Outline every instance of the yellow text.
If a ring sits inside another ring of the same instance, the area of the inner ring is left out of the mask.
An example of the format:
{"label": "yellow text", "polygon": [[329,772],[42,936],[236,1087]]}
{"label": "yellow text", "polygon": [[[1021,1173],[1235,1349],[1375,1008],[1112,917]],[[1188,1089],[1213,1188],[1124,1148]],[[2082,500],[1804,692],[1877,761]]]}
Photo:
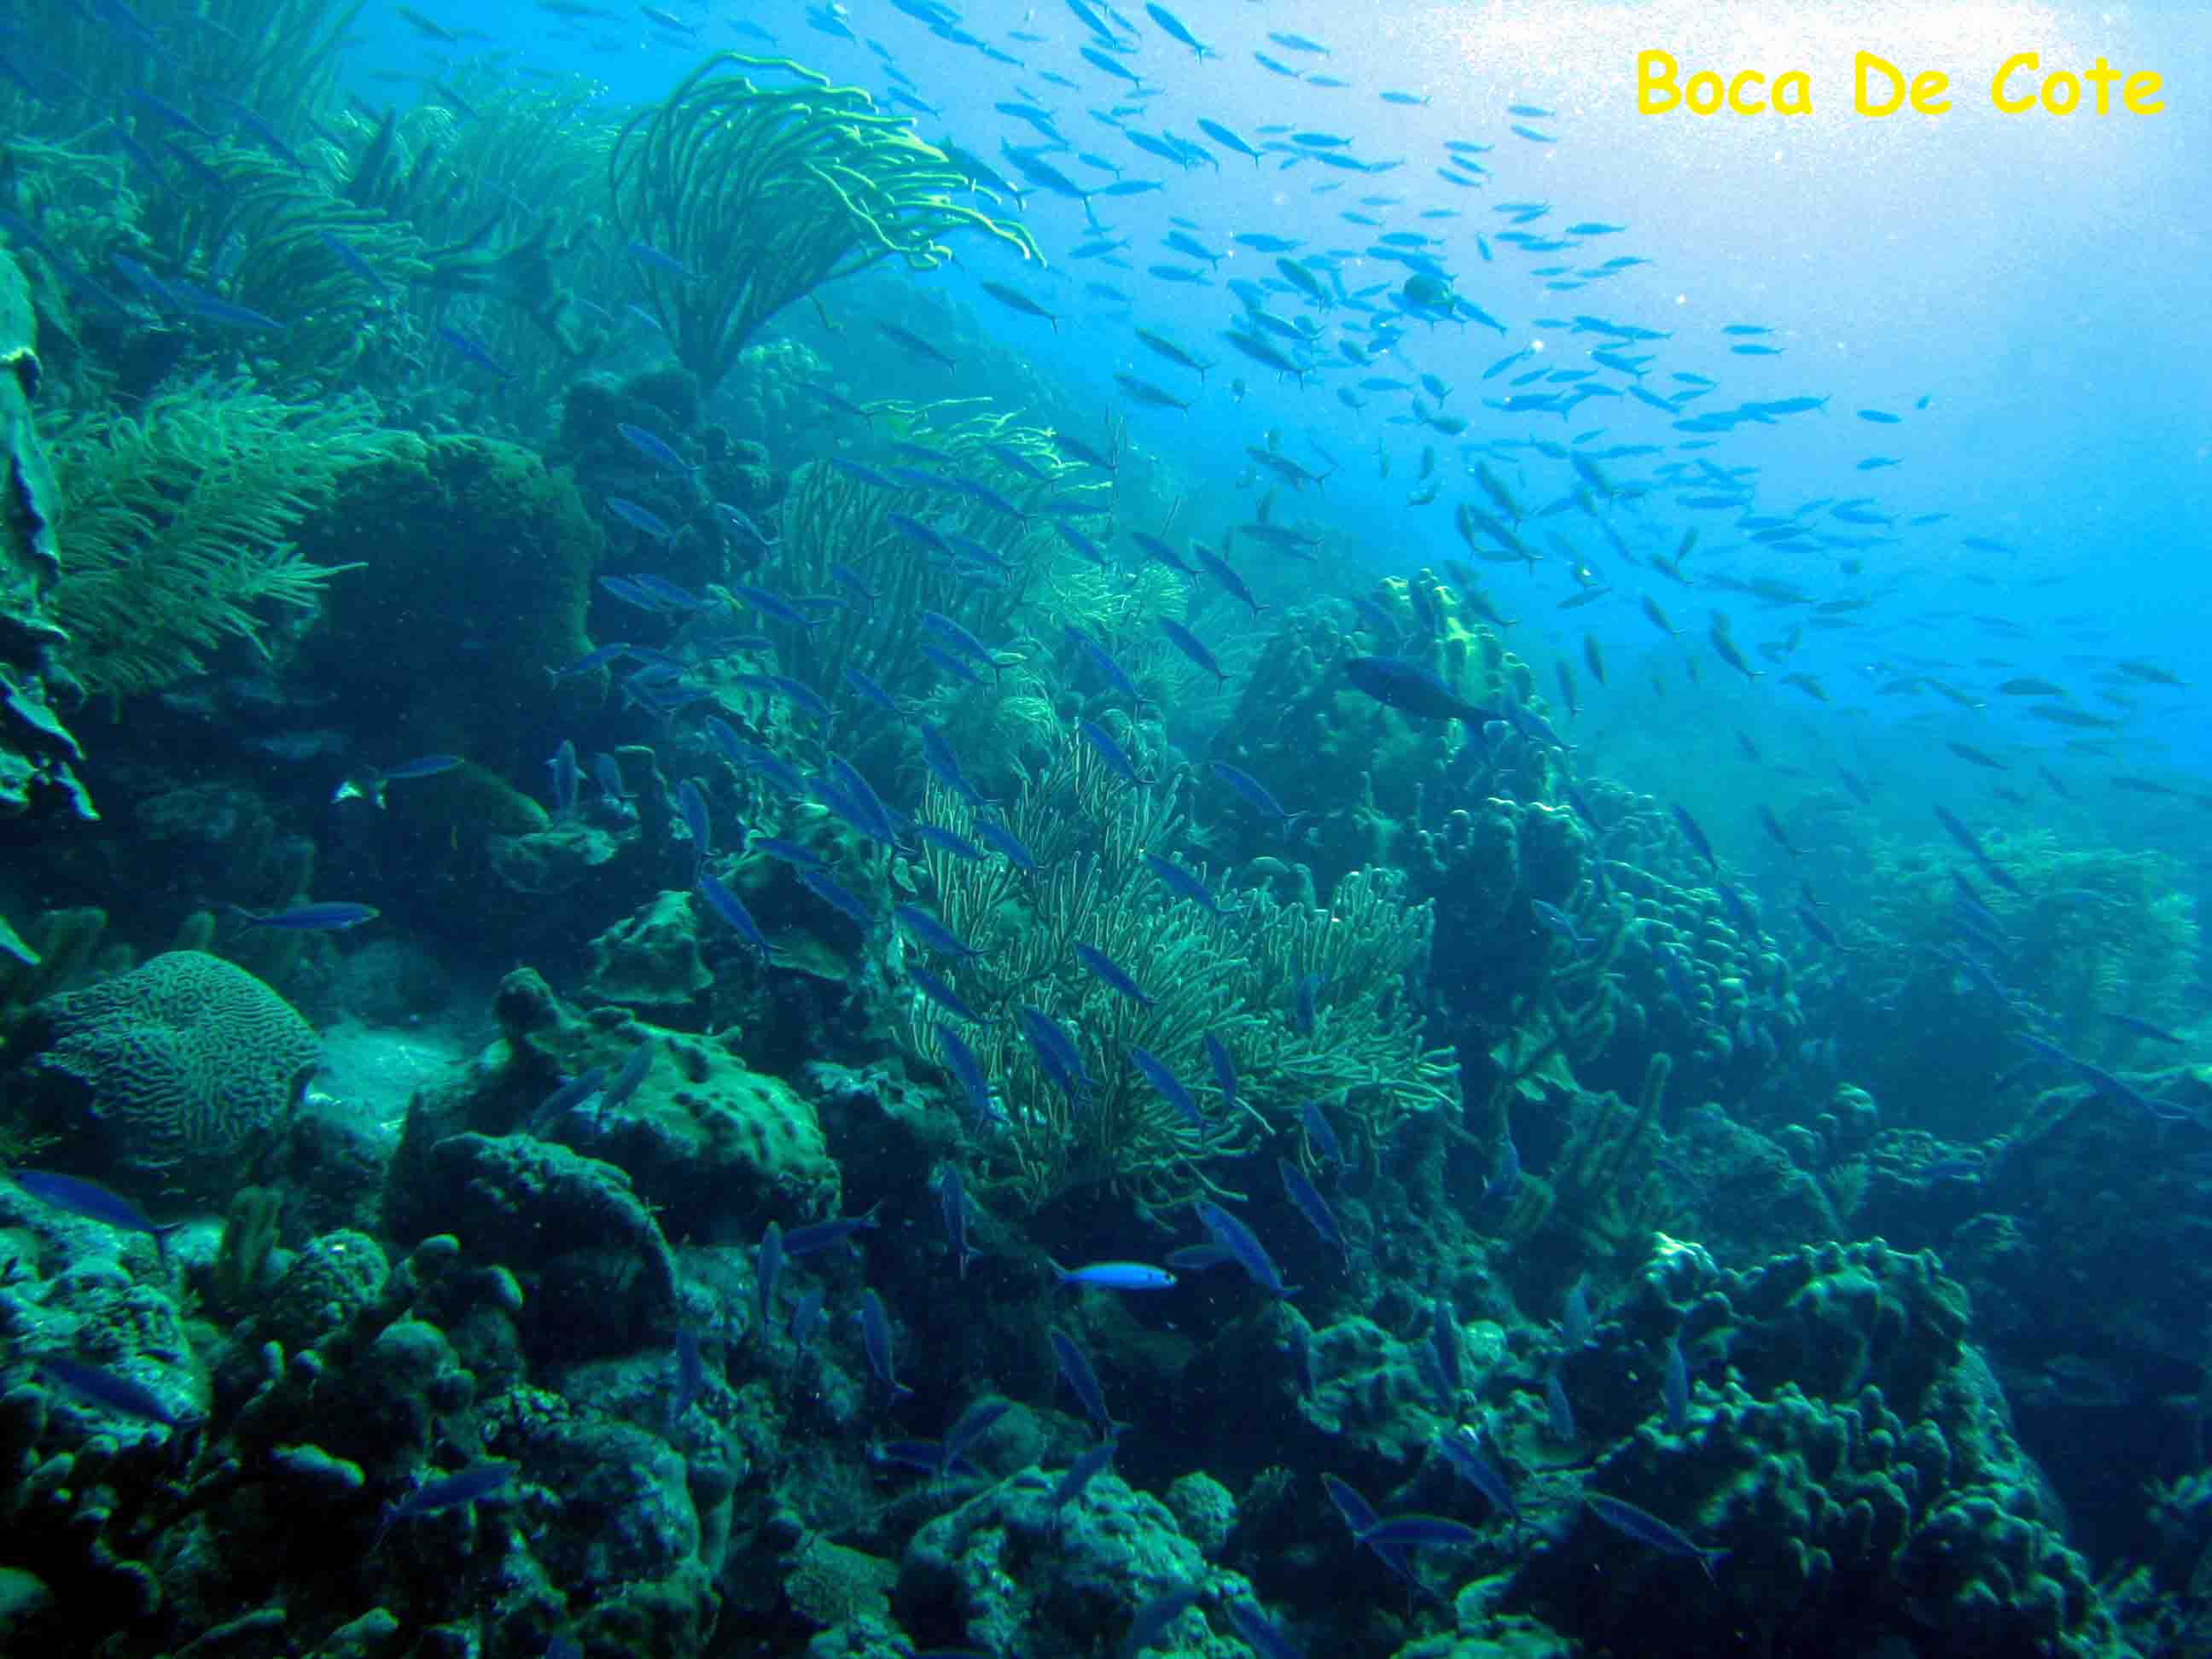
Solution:
{"label": "yellow text", "polygon": [[1640,114],[1664,113],[1686,105],[1693,115],[1711,116],[1725,109],[1736,115],[1806,115],[1813,112],[1809,76],[1802,70],[1784,70],[1774,78],[1769,97],[1765,76],[1756,70],[1741,70],[1725,78],[1711,70],[1696,70],[1678,86],[1680,65],[1669,52],[1647,49],[1637,54],[1637,107]]}

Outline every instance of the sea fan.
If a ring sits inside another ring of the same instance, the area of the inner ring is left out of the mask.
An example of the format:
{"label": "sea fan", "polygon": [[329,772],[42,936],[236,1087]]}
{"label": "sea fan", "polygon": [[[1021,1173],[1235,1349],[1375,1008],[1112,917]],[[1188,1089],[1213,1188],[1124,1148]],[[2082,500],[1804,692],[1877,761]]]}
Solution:
{"label": "sea fan", "polygon": [[70,636],[60,660],[89,693],[125,694],[160,689],[203,671],[204,657],[229,636],[265,651],[266,606],[311,610],[324,583],[338,569],[303,560],[286,538],[304,517],[329,497],[345,471],[386,453],[394,435],[380,428],[374,406],[357,399],[303,410],[240,388],[201,385],[154,398],[137,420],[111,414],[88,415],[56,434],[52,447],[64,498],[58,525],[64,574],[52,593],[52,613]]}

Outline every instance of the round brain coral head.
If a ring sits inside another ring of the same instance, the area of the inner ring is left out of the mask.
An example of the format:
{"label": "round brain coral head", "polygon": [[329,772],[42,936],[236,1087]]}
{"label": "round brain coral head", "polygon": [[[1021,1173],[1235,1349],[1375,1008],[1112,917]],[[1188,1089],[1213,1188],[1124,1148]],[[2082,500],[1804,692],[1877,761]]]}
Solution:
{"label": "round brain coral head", "polygon": [[180,950],[88,988],[50,998],[36,1010],[49,1041],[28,1064],[32,1077],[63,1085],[47,1091],[61,1107],[52,1127],[97,1133],[108,1171],[119,1179],[210,1190],[223,1188],[266,1136],[289,1116],[319,1059],[319,1044],[313,1027],[273,990],[240,967],[206,953]]}

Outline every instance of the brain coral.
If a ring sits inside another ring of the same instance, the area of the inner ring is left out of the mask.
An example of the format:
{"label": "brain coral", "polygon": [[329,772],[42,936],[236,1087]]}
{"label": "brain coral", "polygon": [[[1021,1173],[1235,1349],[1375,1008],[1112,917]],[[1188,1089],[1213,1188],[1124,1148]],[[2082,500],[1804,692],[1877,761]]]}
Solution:
{"label": "brain coral", "polygon": [[85,989],[48,998],[36,1010],[48,1041],[28,1065],[33,1078],[63,1085],[40,1093],[60,1097],[68,1115],[50,1127],[98,1136],[110,1173],[192,1187],[234,1174],[260,1139],[289,1115],[319,1059],[314,1030],[270,987],[228,961],[202,952],[179,950]]}

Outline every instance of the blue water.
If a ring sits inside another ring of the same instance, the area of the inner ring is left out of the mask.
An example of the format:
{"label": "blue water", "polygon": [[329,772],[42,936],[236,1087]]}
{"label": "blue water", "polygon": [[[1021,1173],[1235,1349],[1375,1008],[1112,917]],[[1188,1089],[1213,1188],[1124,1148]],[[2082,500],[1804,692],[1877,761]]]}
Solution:
{"label": "blue water", "polygon": [[[1340,460],[1322,517],[1362,530],[1376,572],[1453,551],[1449,495],[1420,515],[1404,510],[1410,463],[1438,434],[1389,422],[1405,400],[1382,394],[1354,414],[1331,394],[1363,374],[1339,360],[1301,392],[1215,340],[1238,307],[1220,281],[1272,277],[1272,258],[1230,240],[1255,229],[1336,251],[1347,290],[1406,274],[1358,253],[1380,230],[1343,222],[1346,209],[1443,238],[1434,255],[1505,329],[1413,326],[1404,358],[1454,386],[1454,410],[1498,387],[1481,368],[1525,347],[1534,364],[1575,365],[1595,339],[1537,322],[1585,311],[1667,333],[1653,375],[1690,370],[1719,383],[1699,408],[1815,395],[1823,411],[1735,432],[1706,459],[1756,467],[1757,511],[1863,495],[1895,519],[1946,513],[1940,525],[1874,538],[1863,575],[1839,581],[1820,559],[1745,551],[1728,566],[1881,601],[1860,632],[1808,642],[1793,661],[1879,732],[1905,712],[1867,695],[1896,654],[1968,663],[1987,654],[2077,681],[2121,654],[2160,659],[2189,678],[2208,605],[2205,380],[2212,325],[2200,296],[2206,251],[2197,169],[2212,116],[2185,84],[2207,26],[2191,9],[1839,7],[1717,20],[1705,6],[1383,7],[1352,23],[1324,7],[1194,6],[1183,20],[1218,56],[1197,61],[1138,13],[1139,129],[1199,142],[1220,161],[1178,170],[1127,143],[1091,114],[1128,94],[1075,56],[1091,37],[1062,5],[969,9],[964,27],[1025,59],[1022,70],[992,63],[886,5],[848,16],[942,115],[916,121],[987,157],[1039,134],[993,105],[1031,97],[1055,114],[1068,140],[1166,188],[1095,207],[1139,269],[1122,272],[1064,256],[1098,234],[1079,204],[1036,191],[1022,217],[1053,264],[1041,273],[995,247],[965,246],[939,284],[1077,400],[1128,420],[1133,439],[1218,480],[1246,471],[1243,447],[1272,427],[1317,471]],[[1809,71],[1816,105],[1809,118],[1637,114],[1633,56],[1655,46],[1684,66]],[[526,8],[529,40],[510,60],[599,78],[611,103],[650,96],[692,65],[694,53],[661,30],[628,22],[563,40]],[[2152,116],[1997,112],[1987,94],[1996,65],[2031,49],[2047,70],[2108,63],[2164,76],[2166,109]],[[1133,297],[1128,313],[1223,362],[1188,417],[1128,406],[1109,379],[1116,368],[1165,384],[1173,375],[1080,287],[1102,276]],[[2141,696],[2113,752],[2124,768],[2200,781],[2211,760],[2196,697]],[[1374,175],[1252,163],[1203,140],[1200,116],[1258,142],[1269,123],[1344,136],[1362,160],[1401,165]],[[1854,52],[1949,74],[1954,106],[1942,116],[1868,118],[1850,108]],[[787,53],[843,82],[892,92],[879,55],[781,8],[750,13]],[[1467,438],[1603,432],[1600,445],[1668,441],[1663,413],[1615,400],[1558,419],[1480,419]],[[1587,219],[1627,227],[1562,255],[1474,254],[1472,234],[1505,228],[1498,200],[1550,203],[1543,230]],[[1224,258],[1211,289],[1164,284],[1141,268],[1191,260],[1158,246],[1179,215]],[[1582,611],[1554,637],[1571,651],[1585,628],[1615,650],[1648,648],[1644,623],[1619,604]],[[1547,295],[1528,268],[1627,255],[1650,261],[1570,294]],[[1955,727],[2039,754],[2068,738],[1999,708]],[[370,19],[356,66],[416,67],[427,55],[402,25]],[[1069,320],[1060,332],[1000,313],[969,279],[1014,282]],[[1711,557],[1725,518],[1670,510],[1662,494],[1638,520],[1654,542],[1698,526]],[[1456,188],[1436,176],[1450,138],[1487,144],[1481,188]],[[1765,325],[1781,357],[1730,356],[1728,323]],[[770,50],[702,10],[699,41],[744,52]],[[1510,132],[1512,103],[1550,108],[1541,145]],[[1262,69],[1255,53],[1351,85],[1315,88]],[[1557,567],[1527,590],[1533,613],[1566,593]],[[1273,45],[1270,30],[1327,45],[1326,58]],[[2020,632],[1993,642],[1972,614],[1997,614]],[[1562,470],[1537,468],[1528,489],[1547,501]],[[2162,844],[2191,856],[2185,812]],[[1901,412],[1896,428],[1854,420],[1867,407]],[[1232,406],[1218,386],[1240,371],[1249,395]],[[2003,555],[1960,546],[1968,534],[2004,542]],[[1425,98],[1419,108],[1382,102],[1384,89]],[[1044,82],[1036,70],[1067,73],[1080,92]],[[471,14],[500,35],[497,9]]]}

